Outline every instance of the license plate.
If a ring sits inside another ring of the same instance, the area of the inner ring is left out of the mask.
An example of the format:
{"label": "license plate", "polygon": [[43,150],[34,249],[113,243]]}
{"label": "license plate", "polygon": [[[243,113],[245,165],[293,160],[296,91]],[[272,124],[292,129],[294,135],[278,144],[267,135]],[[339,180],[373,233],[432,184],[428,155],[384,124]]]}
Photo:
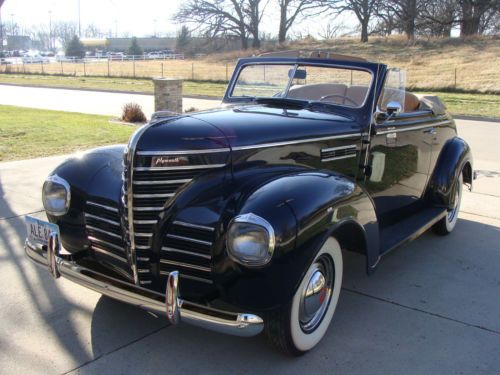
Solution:
{"label": "license plate", "polygon": [[50,234],[54,232],[59,236],[60,233],[58,225],[41,220],[30,216],[26,216],[26,224],[28,236],[28,240],[32,243],[37,243],[43,245],[48,245],[48,241]]}

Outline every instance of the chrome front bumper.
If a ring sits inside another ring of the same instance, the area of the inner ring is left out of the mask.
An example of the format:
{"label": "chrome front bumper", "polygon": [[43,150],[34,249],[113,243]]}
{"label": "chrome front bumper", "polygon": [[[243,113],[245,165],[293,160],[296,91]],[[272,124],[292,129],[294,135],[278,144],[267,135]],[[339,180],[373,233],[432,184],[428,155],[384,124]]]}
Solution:
{"label": "chrome front bumper", "polygon": [[245,313],[236,313],[218,310],[181,299],[178,294],[179,284],[178,272],[171,272],[167,281],[166,295],[159,293],[111,277],[82,266],[59,254],[57,237],[49,243],[48,249],[45,250],[26,241],[25,246],[25,252],[31,260],[40,265],[47,267],[54,278],[62,276],[74,282],[117,300],[136,306],[161,316],[166,316],[168,321],[173,324],[182,322],[198,326],[206,329],[232,335],[247,337],[257,335],[263,330],[264,324],[263,319],[256,315]]}

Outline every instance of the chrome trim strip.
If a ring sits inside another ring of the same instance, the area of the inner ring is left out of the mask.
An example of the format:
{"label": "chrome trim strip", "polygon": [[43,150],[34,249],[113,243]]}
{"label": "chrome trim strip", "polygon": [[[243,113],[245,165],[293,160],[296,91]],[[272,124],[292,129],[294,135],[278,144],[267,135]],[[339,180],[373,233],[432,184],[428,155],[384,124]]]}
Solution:
{"label": "chrome trim strip", "polygon": [[160,194],[134,194],[133,197],[136,198],[169,198],[174,196],[176,194],[172,193],[164,193]]}
{"label": "chrome trim strip", "polygon": [[84,214],[86,218],[87,217],[98,220],[114,225],[119,227],[120,225],[120,223],[112,220],[107,219],[97,216],[90,214],[85,212]]}
{"label": "chrome trim strip", "polygon": [[[102,246],[103,243],[104,244],[116,249],[124,252],[125,251],[124,248],[117,245],[101,239],[97,238],[93,236],[88,236],[88,239],[92,242],[96,242],[98,246]],[[101,245],[99,245],[100,243]]]}
{"label": "chrome trim strip", "polygon": [[180,179],[176,180],[162,180],[142,181],[133,181],[134,186],[135,185],[158,185],[177,184],[186,183],[191,181],[193,179]]}
{"label": "chrome trim strip", "polygon": [[149,238],[153,236],[152,233],[146,233],[140,232],[136,232],[134,235],[137,237],[145,237]]}
{"label": "chrome trim strip", "polygon": [[136,249],[143,250],[149,250],[151,247],[150,246],[142,245],[136,245]]}
{"label": "chrome trim strip", "polygon": [[93,250],[103,254],[117,260],[122,262],[128,265],[128,263],[127,259],[119,256],[113,253],[98,246],[92,245],[92,247],[91,247]]}
{"label": "chrome trim strip", "polygon": [[[62,276],[71,281],[120,301],[133,305],[162,316],[166,316],[166,308],[165,295],[140,286],[150,284],[152,280],[141,280],[136,287],[129,283],[92,270],[56,255],[55,259],[58,270]],[[264,322],[259,316],[245,313],[235,313],[211,308],[207,306],[184,300],[178,294],[179,303],[180,321],[222,333],[230,334],[238,336],[253,336],[258,334],[263,330]],[[47,255],[45,251],[37,248],[26,241],[25,250],[28,257],[35,263],[47,269]]]}
{"label": "chrome trim strip", "polygon": [[183,236],[176,235],[172,234],[167,234],[166,236],[169,238],[177,239],[191,242],[199,244],[208,246],[212,246],[212,242],[205,241],[191,238]]}
{"label": "chrome trim strip", "polygon": [[194,265],[182,262],[173,261],[169,260],[162,259],[161,258],[160,263],[165,264],[167,264],[180,267],[188,268],[205,272],[211,272],[211,268],[195,265]]}
{"label": "chrome trim strip", "polygon": [[87,201],[86,204],[91,205],[93,206],[102,208],[112,212],[118,213],[118,209],[116,208],[105,205],[91,201]]}
{"label": "chrome trim strip", "polygon": [[339,160],[349,158],[355,157],[358,155],[355,153],[347,155],[339,156],[328,158],[322,158],[321,160],[322,162],[326,162],[335,160]]}
{"label": "chrome trim strip", "polygon": [[137,167],[133,169],[136,171],[153,171],[151,172],[160,171],[184,170],[208,169],[213,168],[220,168],[225,166],[228,164],[205,164],[201,165],[194,165],[184,166],[162,167]]}
{"label": "chrome trim strip", "polygon": [[142,261],[146,262],[149,261],[150,258],[148,257],[137,257],[137,259],[136,257],[137,261]]}
{"label": "chrome trim strip", "polygon": [[[180,278],[184,278],[193,280],[210,284],[213,284],[213,281],[208,279],[206,279],[199,277],[189,275],[181,274],[180,273]],[[160,275],[165,276],[169,276],[170,273],[166,271],[160,271]]]}
{"label": "chrome trim strip", "polygon": [[134,224],[156,224],[157,222],[157,220],[134,220]]}
{"label": "chrome trim strip", "polygon": [[391,127],[391,129],[381,131],[377,131],[377,135],[382,135],[390,133],[396,133],[410,131],[425,129],[443,125],[448,124],[451,122],[449,121],[443,121],[441,122],[423,125],[413,126],[397,125],[397,123],[386,126],[384,124],[384,127]]}
{"label": "chrome trim strip", "polygon": [[177,220],[175,220],[172,224],[186,227],[191,228],[209,231],[213,232],[215,229],[215,228],[207,226],[189,223]]}
{"label": "chrome trim strip", "polygon": [[146,273],[150,273],[150,270],[148,269],[138,269],[138,271],[137,269],[138,273],[144,273],[142,274]]}
{"label": "chrome trim strip", "polygon": [[348,146],[343,146],[333,147],[329,148],[321,149],[321,152],[329,152],[338,150],[342,150],[357,149],[357,146],[355,145],[346,145]]}
{"label": "chrome trim strip", "polygon": [[211,258],[211,256],[209,255],[193,252],[185,250],[178,249],[170,247],[164,246],[160,248],[162,249],[160,250],[167,252],[174,252],[188,255],[193,256],[204,258],[210,260]]}
{"label": "chrome trim strip", "polygon": [[162,205],[161,207],[135,207],[134,206],[133,211],[160,211],[164,209]]}
{"label": "chrome trim strip", "polygon": [[305,139],[292,141],[278,142],[255,145],[240,146],[234,147],[231,150],[235,151],[255,149],[282,146],[306,143],[321,141],[350,138],[351,137],[361,136],[363,133],[352,133],[348,134],[333,136],[314,138]]}
{"label": "chrome trim strip", "polygon": [[142,156],[146,156],[169,155],[176,155],[195,154],[218,153],[225,152],[229,152],[231,148],[220,148],[216,149],[211,149],[191,150],[169,151],[140,151],[135,154],[137,155]]}
{"label": "chrome trim strip", "polygon": [[120,239],[122,239],[122,237],[121,236],[116,234],[90,225],[86,225],[86,228],[89,229],[100,232],[113,237]]}

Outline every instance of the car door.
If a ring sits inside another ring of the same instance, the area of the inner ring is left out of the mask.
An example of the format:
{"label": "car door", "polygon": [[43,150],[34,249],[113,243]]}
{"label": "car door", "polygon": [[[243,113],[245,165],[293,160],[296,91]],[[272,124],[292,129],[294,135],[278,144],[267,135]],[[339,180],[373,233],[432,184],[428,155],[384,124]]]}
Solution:
{"label": "car door", "polygon": [[414,112],[394,114],[388,119],[375,125],[375,134],[371,139],[369,153],[370,172],[365,181],[365,186],[374,201],[381,226],[390,225],[416,212],[422,208],[424,194],[428,180],[432,151],[433,115],[428,111],[412,111]]}

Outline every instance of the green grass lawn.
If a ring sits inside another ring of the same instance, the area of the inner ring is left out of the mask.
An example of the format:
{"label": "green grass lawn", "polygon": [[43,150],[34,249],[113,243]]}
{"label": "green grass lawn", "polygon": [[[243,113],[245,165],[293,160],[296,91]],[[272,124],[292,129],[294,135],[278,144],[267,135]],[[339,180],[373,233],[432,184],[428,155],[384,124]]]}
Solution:
{"label": "green grass lawn", "polygon": [[74,152],[101,145],[121,143],[127,142],[135,127],[108,123],[109,117],[93,115],[34,109],[0,105],[0,161],[26,159]]}
{"label": "green grass lawn", "polygon": [[[0,83],[8,83],[37,86],[64,87],[107,90],[141,92],[153,93],[153,85],[151,79],[114,78],[100,77],[82,77],[39,75],[5,74],[0,74]],[[445,103],[451,113],[456,114],[475,116],[487,116],[500,118],[500,95],[472,93],[433,92],[429,94],[439,96]],[[225,83],[206,81],[184,81],[184,95],[196,95],[211,96],[220,99],[223,95],[226,87]],[[416,92],[421,95],[424,92]]]}

